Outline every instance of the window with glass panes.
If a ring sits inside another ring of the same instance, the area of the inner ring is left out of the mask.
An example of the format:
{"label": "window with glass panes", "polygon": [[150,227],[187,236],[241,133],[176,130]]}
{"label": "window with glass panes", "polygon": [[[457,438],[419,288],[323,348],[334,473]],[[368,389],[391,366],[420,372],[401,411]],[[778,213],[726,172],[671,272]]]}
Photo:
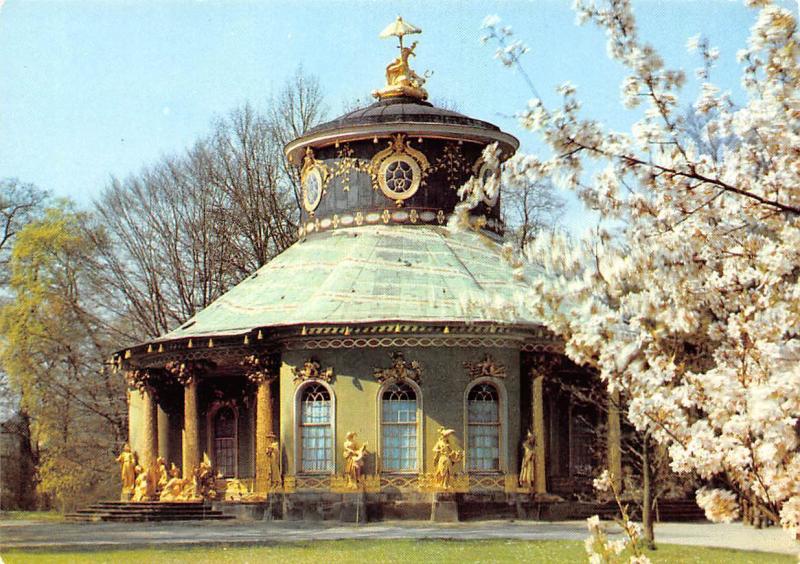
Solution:
{"label": "window with glass panes", "polygon": [[236,419],[232,408],[228,407],[222,407],[216,413],[214,417],[214,462],[217,469],[224,477],[230,477],[235,475],[236,447],[235,441],[236,439],[235,427]]}
{"label": "window with glass panes", "polygon": [[301,468],[303,472],[329,472],[333,470],[333,443],[331,403],[330,394],[326,388],[319,384],[310,384],[302,391],[300,408]]}
{"label": "window with glass panes", "polygon": [[395,471],[415,471],[417,467],[417,398],[414,389],[408,384],[401,382],[397,382],[386,388],[382,395],[382,419],[381,423],[382,433],[382,470],[390,472]]}
{"label": "window with glass panes", "polygon": [[469,471],[496,471],[500,470],[499,459],[500,426],[499,409],[499,403],[497,389],[489,383],[482,383],[473,387],[468,394],[468,444],[467,467]]}

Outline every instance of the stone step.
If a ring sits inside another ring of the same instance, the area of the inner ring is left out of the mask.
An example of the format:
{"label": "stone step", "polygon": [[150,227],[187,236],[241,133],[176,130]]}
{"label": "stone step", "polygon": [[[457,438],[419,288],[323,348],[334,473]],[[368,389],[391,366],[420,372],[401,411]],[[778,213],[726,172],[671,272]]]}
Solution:
{"label": "stone step", "polygon": [[183,502],[139,502],[101,501],[86,508],[82,508],[64,517],[68,520],[78,522],[90,522],[105,521],[128,522],[165,521],[192,520],[225,520],[233,518],[233,516],[224,515],[221,511],[213,509],[201,501]]}
{"label": "stone step", "polygon": [[234,516],[219,514],[215,514],[199,516],[195,515],[153,515],[149,516],[131,515],[113,515],[98,513],[92,514],[68,514],[64,516],[66,520],[72,522],[148,522],[175,521],[220,520],[225,520],[234,519]]}

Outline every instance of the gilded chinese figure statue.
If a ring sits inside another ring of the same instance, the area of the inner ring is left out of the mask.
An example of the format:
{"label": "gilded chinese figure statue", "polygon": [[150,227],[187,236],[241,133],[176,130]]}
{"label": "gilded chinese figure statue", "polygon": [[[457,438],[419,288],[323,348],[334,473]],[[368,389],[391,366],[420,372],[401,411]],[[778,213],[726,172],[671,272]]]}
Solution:
{"label": "gilded chinese figure statue", "polygon": [[529,430],[525,439],[522,444],[523,450],[523,458],[521,464],[519,478],[519,487],[532,488],[534,484],[535,474],[535,448],[536,442],[534,434]]}
{"label": "gilded chinese figure statue", "polygon": [[266,481],[270,489],[281,486],[280,455],[280,446],[276,436],[273,432],[267,435],[268,440],[266,449],[267,463],[267,477]]}
{"label": "gilded chinese figure statue", "polygon": [[153,500],[155,496],[155,483],[153,480],[153,473],[137,464],[135,468],[136,472],[136,477],[132,501],[137,502],[143,502]]}
{"label": "gilded chinese figure statue", "polygon": [[216,478],[214,474],[212,465],[207,453],[204,452],[203,459],[194,472],[194,477],[195,495],[205,499],[214,499],[216,496]]}
{"label": "gilded chinese figure statue", "polygon": [[344,445],[345,473],[348,487],[357,487],[363,475],[363,470],[365,463],[365,457],[368,452],[366,442],[359,447],[355,439],[357,435],[355,432],[347,432],[346,439]]}
{"label": "gilded chinese figure statue", "polygon": [[156,462],[156,475],[157,473],[156,489],[160,492],[164,487],[168,481],[169,478],[165,458],[158,456]]}
{"label": "gilded chinese figure statue", "polygon": [[133,493],[136,481],[136,456],[131,450],[131,446],[127,443],[123,446],[123,450],[115,460],[120,463],[121,480],[122,486],[120,500],[129,502]]}
{"label": "gilded chinese figure statue", "polygon": [[450,436],[454,433],[454,429],[439,429],[439,439],[433,448],[434,456],[434,481],[437,487],[444,489],[449,489],[454,475],[454,466],[463,459],[463,451],[458,450],[453,447],[450,442]]}
{"label": "gilded chinese figure statue", "polygon": [[179,501],[183,499],[186,488],[191,483],[191,479],[185,479],[181,478],[181,470],[173,463],[172,463],[169,470],[169,478],[160,493],[159,501],[168,502]]}
{"label": "gilded chinese figure statue", "polygon": [[425,80],[411,69],[409,63],[409,58],[415,55],[414,51],[418,42],[413,42],[410,47],[403,46],[403,35],[422,33],[421,30],[406,22],[399,16],[396,21],[391,24],[381,33],[379,37],[398,37],[399,43],[400,55],[386,67],[386,87],[373,92],[373,96],[380,99],[398,96],[409,96],[423,100],[427,99],[428,94],[423,87]]}

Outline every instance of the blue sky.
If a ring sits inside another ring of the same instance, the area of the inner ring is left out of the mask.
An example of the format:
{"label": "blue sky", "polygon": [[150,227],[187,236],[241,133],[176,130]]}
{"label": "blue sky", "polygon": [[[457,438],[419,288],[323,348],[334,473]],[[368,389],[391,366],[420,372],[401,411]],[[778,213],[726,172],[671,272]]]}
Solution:
{"label": "blue sky", "polygon": [[[0,177],[16,177],[88,205],[113,176],[126,176],[166,154],[179,153],[208,130],[213,119],[245,101],[261,107],[298,65],[318,76],[326,95],[331,119],[341,112],[344,103],[365,96],[383,83],[383,70],[395,53],[394,41],[378,39],[377,34],[399,14],[422,29],[414,65],[417,72],[434,71],[426,86],[432,98],[452,100],[463,113],[491,121],[521,138],[524,150],[539,150],[535,137],[520,131],[511,115],[523,108],[531,95],[522,80],[493,59],[493,48],[480,45],[480,23],[487,14],[498,14],[531,49],[525,65],[544,101],[555,102],[554,87],[567,80],[578,86],[586,113],[617,129],[626,128],[635,118],[618,103],[622,69],[606,57],[604,34],[591,26],[576,27],[569,1],[422,2],[388,2],[123,0],[119,1],[6,1],[0,10]],[[644,0],[635,2],[641,33],[659,49],[669,66],[684,68],[689,75],[700,62],[685,49],[687,38],[702,31],[721,51],[720,63],[712,79],[738,94],[739,68],[734,55],[743,46],[756,12],[728,0]],[[570,221],[580,217],[574,209]]]}

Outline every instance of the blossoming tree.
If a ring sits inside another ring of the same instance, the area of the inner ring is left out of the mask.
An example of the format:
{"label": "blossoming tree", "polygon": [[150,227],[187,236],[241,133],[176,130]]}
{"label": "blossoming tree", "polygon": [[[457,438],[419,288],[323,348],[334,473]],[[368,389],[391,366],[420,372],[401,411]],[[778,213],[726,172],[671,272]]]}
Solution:
{"label": "blossoming tree", "polygon": [[[642,113],[628,134],[606,131],[598,122],[582,117],[575,88],[568,84],[559,89],[563,101],[556,110],[534,99],[520,118],[524,127],[539,132],[552,149],[550,158],[521,157],[506,172],[533,180],[550,177],[569,188],[604,220],[591,234],[576,242],[555,234],[541,234],[526,250],[526,258],[541,266],[549,275],[535,282],[525,302],[565,341],[567,355],[578,363],[595,366],[611,391],[621,391],[630,399],[628,419],[668,448],[675,471],[696,473],[717,487],[702,490],[696,497],[708,516],[719,521],[737,518],[741,499],[758,506],[769,518],[790,529],[800,525],[800,123],[800,40],[793,12],[767,0],[748,0],[757,13],[747,45],[738,53],[747,100],[738,106],[708,80],[718,52],[700,37],[689,42],[703,63],[696,76],[703,83],[693,109],[702,119],[705,144],[686,132],[689,125],[679,95],[687,78],[682,71],[668,69],[653,47],[640,39],[629,0],[576,1],[579,22],[593,22],[607,33],[609,56],[624,65],[628,74],[621,86],[623,104]],[[498,58],[511,67],[526,49],[492,16],[485,21],[486,39],[499,40]]]}

